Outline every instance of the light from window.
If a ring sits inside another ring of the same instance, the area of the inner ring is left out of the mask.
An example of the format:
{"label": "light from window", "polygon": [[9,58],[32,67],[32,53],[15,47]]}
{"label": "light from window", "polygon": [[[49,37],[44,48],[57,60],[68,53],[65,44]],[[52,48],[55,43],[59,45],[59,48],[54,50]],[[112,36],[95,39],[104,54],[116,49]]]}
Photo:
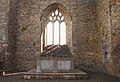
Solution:
{"label": "light from window", "polygon": [[49,22],[47,25],[47,27],[50,27],[46,29],[48,30],[46,30],[47,34],[46,33],[47,39],[47,45],[52,45],[53,41],[52,37],[53,39],[53,31],[52,26],[52,22]]}
{"label": "light from window", "polygon": [[65,45],[66,43],[66,26],[65,22],[62,22],[60,25],[61,29],[60,30],[60,39],[61,37],[60,41],[60,45]]}
{"label": "light from window", "polygon": [[54,26],[54,45],[58,45],[59,43],[59,22],[57,21],[55,21]]}
{"label": "light from window", "polygon": [[65,45],[66,43],[66,23],[64,21],[64,16],[61,14],[63,13],[61,13],[57,10],[53,12],[49,17],[49,21],[45,30],[45,38],[46,46],[49,45]]}

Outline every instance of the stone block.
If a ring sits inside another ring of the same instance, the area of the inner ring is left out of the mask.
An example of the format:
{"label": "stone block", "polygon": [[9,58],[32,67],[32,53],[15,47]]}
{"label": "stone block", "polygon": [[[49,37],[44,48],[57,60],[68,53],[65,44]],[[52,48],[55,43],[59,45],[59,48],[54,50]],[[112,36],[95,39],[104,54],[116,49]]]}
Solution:
{"label": "stone block", "polygon": [[71,58],[51,58],[53,59],[49,58],[44,58],[42,59],[42,58],[37,61],[38,63],[37,64],[37,68],[36,72],[61,72],[65,71],[65,72],[70,70],[73,69],[74,69],[74,60]]}

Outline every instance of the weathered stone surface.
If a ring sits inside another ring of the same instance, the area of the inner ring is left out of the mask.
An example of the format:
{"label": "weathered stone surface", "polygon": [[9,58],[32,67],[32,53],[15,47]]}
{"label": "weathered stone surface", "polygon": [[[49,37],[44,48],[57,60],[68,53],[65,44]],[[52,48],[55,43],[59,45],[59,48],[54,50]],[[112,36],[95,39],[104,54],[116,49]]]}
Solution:
{"label": "weathered stone surface", "polygon": [[119,46],[119,38],[118,40],[120,30],[119,29],[120,25],[119,21],[120,15],[119,17],[120,9],[119,11],[120,7],[119,0],[101,0],[103,1],[99,1],[98,8],[97,7],[98,11],[98,23],[97,23],[99,28],[100,34],[101,40],[100,38],[101,46],[101,52],[100,52],[102,57],[100,58],[103,60],[101,60],[103,63],[103,68],[105,72],[112,74],[116,76],[120,77],[120,69],[119,71],[120,67],[120,63],[119,65],[120,59],[119,61],[120,56],[117,54],[120,54],[119,49],[120,49]]}
{"label": "weathered stone surface", "polygon": [[67,72],[74,69],[74,60],[70,58],[41,58],[37,60],[37,68],[36,72]]}
{"label": "weathered stone surface", "polygon": [[113,70],[110,72],[113,74],[120,77],[120,37],[119,39],[120,35],[120,0],[116,0],[117,2],[115,4],[111,5],[111,34],[112,38],[111,36],[112,44],[112,51],[111,55],[112,55],[113,62],[112,62],[114,66],[113,65]]}
{"label": "weathered stone surface", "polygon": [[[14,68],[18,69],[18,68],[22,69],[27,70],[34,68],[36,68],[37,64],[37,57],[40,55],[42,47],[41,46],[43,45],[41,40],[41,36],[43,32],[46,25],[46,17],[52,9],[57,8],[59,8],[65,15],[67,21],[67,45],[69,48],[72,54],[75,59],[75,66],[79,68],[83,69],[87,71],[103,71],[114,75],[120,77],[120,55],[119,49],[120,45],[120,38],[119,40],[120,34],[120,0],[1,0],[0,3],[0,57],[0,61],[6,63],[4,63],[6,67],[10,69]],[[8,45],[9,46],[4,46],[4,45]]]}
{"label": "weathered stone surface", "polygon": [[2,69],[8,68],[9,70],[9,65],[11,64],[6,62],[9,61],[7,53],[8,43],[9,43],[8,40],[8,30],[7,32],[8,28],[9,18],[8,20],[9,16],[9,14],[10,0],[1,0],[0,3],[0,59],[1,65],[3,68]]}

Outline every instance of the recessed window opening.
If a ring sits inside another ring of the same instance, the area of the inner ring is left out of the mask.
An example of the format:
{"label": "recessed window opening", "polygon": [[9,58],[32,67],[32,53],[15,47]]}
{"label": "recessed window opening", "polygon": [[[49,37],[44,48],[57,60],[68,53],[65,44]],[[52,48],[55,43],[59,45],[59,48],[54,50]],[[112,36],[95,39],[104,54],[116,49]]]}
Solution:
{"label": "recessed window opening", "polygon": [[55,10],[55,11],[51,13],[48,19],[49,19],[49,23],[48,21],[45,31],[45,46],[52,45],[66,45],[66,26],[65,19],[62,13],[57,10]]}

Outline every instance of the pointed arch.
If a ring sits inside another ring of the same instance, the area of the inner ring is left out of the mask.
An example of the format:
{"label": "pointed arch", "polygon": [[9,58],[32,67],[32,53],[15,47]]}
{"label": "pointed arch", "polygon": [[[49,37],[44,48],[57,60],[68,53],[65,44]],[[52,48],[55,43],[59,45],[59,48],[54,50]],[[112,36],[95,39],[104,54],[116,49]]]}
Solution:
{"label": "pointed arch", "polygon": [[[49,45],[53,44],[58,45],[56,44],[62,45],[66,44],[67,46],[71,48],[72,46],[72,20],[70,15],[67,9],[62,5],[58,3],[54,3],[54,4],[49,5],[43,12],[40,19],[41,21],[41,34],[44,34],[40,36],[44,38],[40,40],[42,41],[41,42],[43,43],[42,49],[44,49],[45,46],[49,44]],[[54,28],[55,26],[56,28],[55,27],[52,31],[50,23],[52,23]],[[52,37],[54,39],[52,39],[48,37]],[[46,29],[49,29],[49,32],[47,33],[48,30]],[[60,31],[64,31],[65,32],[60,32]],[[47,41],[49,38],[49,42]],[[49,27],[51,28],[48,28]],[[61,30],[62,29],[64,30]],[[65,37],[62,37],[63,36]]]}

